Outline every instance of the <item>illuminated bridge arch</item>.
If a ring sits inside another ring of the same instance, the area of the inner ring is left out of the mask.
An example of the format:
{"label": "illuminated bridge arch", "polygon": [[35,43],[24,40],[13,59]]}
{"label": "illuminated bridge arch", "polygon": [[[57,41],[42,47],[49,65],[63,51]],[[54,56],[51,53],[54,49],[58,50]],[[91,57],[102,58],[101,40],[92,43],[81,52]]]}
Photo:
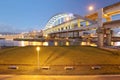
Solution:
{"label": "illuminated bridge arch", "polygon": [[88,19],[84,17],[80,16],[76,14],[68,13],[60,13],[62,14],[58,14],[52,17],[48,22],[45,27],[44,34],[45,35],[57,32],[65,31],[68,30],[66,31],[75,29],[79,28],[80,29],[88,26],[92,24],[95,24],[97,22]]}
{"label": "illuminated bridge arch", "polygon": [[60,13],[62,14],[57,14],[50,19],[46,25],[45,29],[52,28],[52,27],[60,24],[67,21],[75,18],[75,16],[71,13]]}
{"label": "illuminated bridge arch", "polygon": [[62,23],[72,20],[78,17],[82,17],[80,16],[75,14],[69,13],[60,13],[62,14],[58,14],[52,17],[48,22],[45,27],[45,29],[51,28]]}

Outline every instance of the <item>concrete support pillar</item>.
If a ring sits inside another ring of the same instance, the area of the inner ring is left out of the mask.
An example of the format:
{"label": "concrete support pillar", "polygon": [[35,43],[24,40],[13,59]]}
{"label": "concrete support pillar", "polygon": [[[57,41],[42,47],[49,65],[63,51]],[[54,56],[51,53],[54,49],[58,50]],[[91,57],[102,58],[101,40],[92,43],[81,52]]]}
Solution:
{"label": "concrete support pillar", "polygon": [[103,8],[99,10],[98,13],[98,20],[97,21],[99,26],[97,27],[102,27],[103,25],[102,18],[103,20]]}
{"label": "concrete support pillar", "polygon": [[97,32],[98,36],[98,47],[103,47],[104,45],[104,29],[100,28],[98,28],[96,32]]}
{"label": "concrete support pillar", "polygon": [[103,8],[99,10],[98,13],[98,18],[97,22],[98,24],[98,28],[96,32],[97,32],[98,36],[98,47],[103,47],[104,45],[104,29],[102,28],[103,26],[103,21],[102,23],[103,15]]}
{"label": "concrete support pillar", "polygon": [[74,32],[72,32],[73,36],[74,38]]}
{"label": "concrete support pillar", "polygon": [[104,45],[104,34],[100,33],[98,35],[98,47],[103,47]]}
{"label": "concrete support pillar", "polygon": [[79,37],[79,31],[77,31],[77,37]]}
{"label": "concrete support pillar", "polygon": [[107,46],[111,46],[111,34],[107,34],[109,35],[106,35],[106,37],[107,41],[106,39]]}
{"label": "concrete support pillar", "polygon": [[109,29],[107,29],[106,32],[106,44],[107,46],[111,46],[112,33],[113,32]]}

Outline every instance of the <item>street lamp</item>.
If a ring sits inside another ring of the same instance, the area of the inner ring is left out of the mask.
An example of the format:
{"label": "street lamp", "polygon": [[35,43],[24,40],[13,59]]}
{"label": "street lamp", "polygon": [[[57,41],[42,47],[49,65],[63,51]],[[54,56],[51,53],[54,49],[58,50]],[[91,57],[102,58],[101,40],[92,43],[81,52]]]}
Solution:
{"label": "street lamp", "polygon": [[36,47],[37,55],[37,59],[38,65],[38,69],[40,69],[40,67],[39,56],[40,47]]}
{"label": "street lamp", "polygon": [[47,38],[48,36],[46,33],[45,37]]}
{"label": "street lamp", "polygon": [[94,9],[94,7],[92,6],[90,6],[88,7],[89,11],[93,11]]}

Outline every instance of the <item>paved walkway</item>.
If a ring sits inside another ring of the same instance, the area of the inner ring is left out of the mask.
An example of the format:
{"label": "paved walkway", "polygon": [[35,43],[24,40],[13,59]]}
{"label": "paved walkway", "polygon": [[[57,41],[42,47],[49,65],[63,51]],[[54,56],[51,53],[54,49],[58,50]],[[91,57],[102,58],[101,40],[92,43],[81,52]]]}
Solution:
{"label": "paved walkway", "polygon": [[76,76],[62,76],[58,75],[54,76],[56,75],[52,76],[53,75],[49,76],[51,75],[0,75],[0,80],[120,80],[120,75],[82,75],[78,76],[80,75]]}

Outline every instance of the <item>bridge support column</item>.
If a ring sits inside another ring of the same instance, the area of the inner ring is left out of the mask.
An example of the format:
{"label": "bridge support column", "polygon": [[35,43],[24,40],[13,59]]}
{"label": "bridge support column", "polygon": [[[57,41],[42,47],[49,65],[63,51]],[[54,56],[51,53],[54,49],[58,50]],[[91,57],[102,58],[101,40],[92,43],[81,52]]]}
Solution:
{"label": "bridge support column", "polygon": [[102,28],[103,26],[102,18],[103,16],[103,8],[99,10],[98,11],[98,21],[97,19],[98,24],[98,28],[96,32],[97,32],[98,36],[98,47],[103,47],[104,45],[104,29]]}
{"label": "bridge support column", "polygon": [[86,23],[86,26],[90,25],[89,24],[88,20]]}
{"label": "bridge support column", "polygon": [[100,28],[97,29],[98,39],[98,47],[103,47],[104,45],[104,29]]}
{"label": "bridge support column", "polygon": [[111,46],[112,33],[113,32],[109,29],[107,29],[106,32],[106,44],[107,46]]}
{"label": "bridge support column", "polygon": [[98,47],[103,47],[104,45],[104,34],[99,33],[98,36]]}
{"label": "bridge support column", "polygon": [[81,27],[80,20],[79,18],[77,22],[78,27]]}

